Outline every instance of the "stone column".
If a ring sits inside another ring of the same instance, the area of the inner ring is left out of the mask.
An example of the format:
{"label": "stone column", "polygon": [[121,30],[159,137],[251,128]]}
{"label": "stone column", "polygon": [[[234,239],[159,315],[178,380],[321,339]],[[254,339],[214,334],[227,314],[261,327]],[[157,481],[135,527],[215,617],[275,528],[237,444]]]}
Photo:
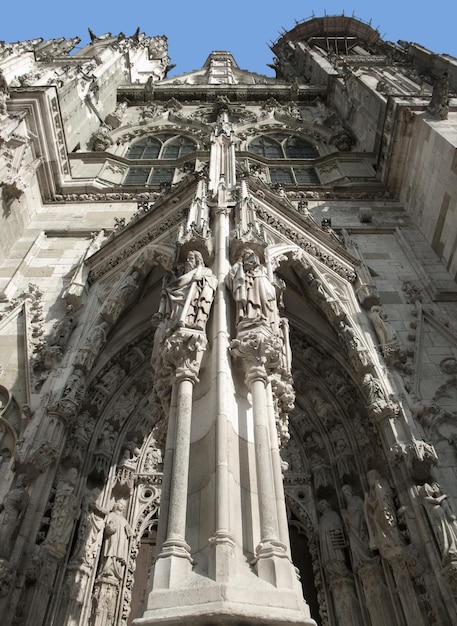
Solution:
{"label": "stone column", "polygon": [[286,546],[289,557],[291,557],[288,524],[285,499],[281,461],[274,406],[272,402],[273,394],[270,382],[267,387],[268,415],[269,426],[270,448],[271,454],[274,490],[276,501],[278,520],[279,540]]}
{"label": "stone column", "polygon": [[218,283],[214,305],[213,341],[215,353],[214,357],[216,366],[216,413],[215,420],[216,442],[216,460],[215,475],[216,479],[215,502],[215,531],[210,540],[212,548],[209,565],[209,574],[212,579],[218,581],[228,581],[233,573],[233,553],[235,542],[230,527],[229,449],[229,428],[227,395],[232,387],[229,358],[227,353],[229,320],[228,319],[227,294],[225,279],[228,269],[229,213],[228,201],[225,187],[221,185],[218,195],[218,202],[215,211],[215,266]]}
{"label": "stone column", "polygon": [[174,422],[174,436],[173,455],[170,471],[169,497],[165,536],[154,569],[153,588],[158,589],[169,589],[188,577],[192,568],[191,548],[185,541],[191,428],[193,387],[198,380],[197,376],[201,361],[207,342],[206,337],[203,333],[182,328],[177,330],[165,341],[163,358],[174,365],[175,371],[172,396],[176,396],[176,410]]}
{"label": "stone column", "polygon": [[277,358],[278,349],[273,336],[268,329],[258,327],[255,332],[251,330],[239,332],[236,340],[231,343],[232,353],[241,358],[245,372],[245,382],[251,394],[252,402],[256,472],[260,528],[260,541],[256,548],[254,563],[259,577],[277,587],[290,588],[294,586],[295,575],[288,553],[287,545],[280,540],[279,520],[273,462],[272,460],[269,409],[273,403],[268,375],[265,365]]}

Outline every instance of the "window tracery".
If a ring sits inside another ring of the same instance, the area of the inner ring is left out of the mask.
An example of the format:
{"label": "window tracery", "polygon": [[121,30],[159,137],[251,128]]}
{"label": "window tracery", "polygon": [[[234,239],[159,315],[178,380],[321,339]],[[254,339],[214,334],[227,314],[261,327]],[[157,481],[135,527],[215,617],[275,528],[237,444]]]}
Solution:
{"label": "window tracery", "polygon": [[[269,160],[283,161],[296,160],[307,160],[319,157],[317,149],[309,142],[300,136],[275,132],[277,133],[264,134],[253,139],[247,149],[254,154]],[[299,186],[318,185],[320,182],[316,170],[312,167],[301,166],[285,163],[279,167],[268,167],[270,182],[273,184],[279,184],[287,186]]]}
{"label": "window tracery", "polygon": [[[154,136],[149,135],[132,144],[128,149],[126,155],[127,159],[138,161],[159,160],[175,160],[193,152],[197,149],[196,143],[191,139],[185,136],[166,133],[162,133]],[[124,180],[125,185],[134,185],[159,186],[164,183],[172,183],[175,171],[175,167],[167,167],[155,165],[148,166],[133,166],[129,168]]]}

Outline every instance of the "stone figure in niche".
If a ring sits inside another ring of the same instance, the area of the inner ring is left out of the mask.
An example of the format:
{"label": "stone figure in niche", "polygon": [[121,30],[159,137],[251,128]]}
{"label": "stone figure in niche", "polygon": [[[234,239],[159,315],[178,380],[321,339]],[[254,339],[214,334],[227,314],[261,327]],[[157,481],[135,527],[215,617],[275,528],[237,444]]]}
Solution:
{"label": "stone figure in niche", "polygon": [[382,407],[386,405],[386,398],[380,382],[379,380],[369,373],[365,373],[363,380],[363,386],[366,391],[368,398],[369,405]]}
{"label": "stone figure in niche", "polygon": [[346,434],[342,425],[336,423],[330,433],[331,440],[334,446],[336,466],[339,478],[353,474],[355,470],[351,448]]}
{"label": "stone figure in niche", "polygon": [[361,497],[353,493],[352,485],[346,484],[342,488],[342,492],[346,502],[346,508],[343,512],[343,518],[346,524],[348,531],[353,565],[355,569],[371,560],[372,556],[369,549],[369,542],[368,531],[365,520],[364,511],[364,503]]}
{"label": "stone figure in niche", "polygon": [[16,484],[6,495],[3,502],[0,506],[0,558],[9,559],[12,550],[14,534],[19,528],[20,521],[29,501],[28,488],[29,484],[29,480],[26,474],[20,474],[17,479]]}
{"label": "stone figure in niche", "polygon": [[242,251],[240,258],[234,265],[227,276],[227,283],[236,303],[236,321],[238,330],[258,325],[267,326],[276,333],[278,327],[278,315],[276,290],[269,278],[266,267],[261,264],[258,256],[251,248],[247,248]]}
{"label": "stone figure in niche", "polygon": [[147,451],[143,469],[144,472],[159,472],[163,470],[162,461],[162,452],[157,446],[155,441],[152,442]]}
{"label": "stone figure in niche", "polygon": [[321,516],[319,522],[319,537],[322,561],[325,569],[330,578],[336,578],[350,574],[346,562],[346,555],[345,553],[346,543],[344,535],[342,521],[337,512],[333,510],[330,503],[324,499],[319,501],[318,505],[318,509]]}
{"label": "stone figure in niche", "polygon": [[189,251],[184,266],[184,272],[181,276],[174,272],[165,277],[163,285],[159,310],[155,316],[155,320],[167,320],[167,329],[173,329],[177,327],[184,327],[204,331],[207,323],[217,284],[217,279],[209,268],[205,266],[202,254],[198,251]]}
{"label": "stone figure in niche", "polygon": [[367,476],[369,487],[369,492],[366,496],[364,506],[364,510],[369,533],[369,545],[372,550],[379,550],[380,555],[384,558],[389,559],[397,556],[402,545],[402,539],[398,527],[396,509],[393,498],[392,491],[386,479],[381,476],[377,470],[373,469],[368,472]]}
{"label": "stone figure in niche", "polygon": [[43,544],[45,546],[60,557],[65,554],[66,547],[70,538],[73,526],[78,510],[78,500],[74,493],[75,486],[78,476],[78,470],[71,467],[59,481],[57,485],[51,516],[49,531]]}
{"label": "stone figure in niche", "polygon": [[54,330],[48,344],[51,346],[56,346],[63,351],[66,347],[71,334],[77,324],[76,317],[73,311],[73,306],[69,305],[68,304],[66,314],[62,320],[54,325]]}
{"label": "stone figure in niche", "polygon": [[106,335],[108,328],[108,324],[105,322],[100,323],[102,324],[97,325],[86,339],[83,345],[78,352],[75,363],[75,367],[78,367],[86,371],[90,371],[100,350],[106,339]]}
{"label": "stone figure in niche", "polygon": [[419,489],[419,493],[428,516],[440,546],[444,566],[448,561],[457,561],[457,518],[455,513],[452,508],[447,495],[443,493],[441,486],[437,483],[430,484],[426,483]]}
{"label": "stone figure in niche", "polygon": [[131,296],[138,286],[138,281],[140,276],[139,272],[135,271],[126,276],[113,295],[109,297],[102,309],[101,314],[104,319],[111,324],[115,322]]}
{"label": "stone figure in niche", "polygon": [[76,544],[71,561],[88,567],[92,567],[96,558],[98,550],[98,540],[104,526],[104,517],[106,512],[101,509],[98,504],[98,499],[101,493],[100,489],[96,488],[87,493],[83,498],[81,515]]}
{"label": "stone figure in niche", "polygon": [[125,566],[128,562],[129,548],[129,541],[132,534],[132,530],[124,515],[126,504],[122,499],[114,503],[112,511],[108,515],[106,519],[104,534],[103,559],[100,575],[101,578],[113,578],[121,582],[123,577]]}
{"label": "stone figure in niche", "polygon": [[287,467],[285,467],[286,471],[293,473],[304,473],[303,462],[301,458],[299,447],[296,441],[292,439],[290,439],[287,445],[282,449],[281,454]]}
{"label": "stone figure in niche", "polygon": [[399,345],[394,328],[385,320],[383,315],[379,306],[372,306],[370,312],[370,318],[379,341],[381,350],[384,357],[389,361],[399,352]]}
{"label": "stone figure in niche", "polygon": [[141,452],[141,449],[138,444],[138,442],[135,437],[133,440],[126,443],[123,447],[121,453],[121,457],[119,465],[127,465],[134,466]]}

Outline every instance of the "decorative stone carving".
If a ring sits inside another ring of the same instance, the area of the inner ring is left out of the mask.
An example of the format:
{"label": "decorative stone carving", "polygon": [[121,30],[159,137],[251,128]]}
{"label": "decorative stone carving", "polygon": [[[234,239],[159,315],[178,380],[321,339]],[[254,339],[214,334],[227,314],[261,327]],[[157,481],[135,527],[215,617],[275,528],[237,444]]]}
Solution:
{"label": "decorative stone carving", "polygon": [[129,301],[130,297],[138,287],[138,282],[141,275],[135,270],[126,276],[125,276],[118,288],[108,298],[101,310],[102,317],[110,324],[114,324],[117,320],[121,312]]}
{"label": "decorative stone carving", "polygon": [[361,372],[366,371],[372,368],[372,363],[367,350],[363,344],[356,330],[345,320],[341,320],[337,324],[338,339],[345,349],[352,364],[357,371]]}
{"label": "decorative stone carving", "polygon": [[153,323],[158,325],[155,333],[151,361],[155,374],[154,393],[152,399],[156,398],[161,406],[165,417],[168,415],[168,407],[174,375],[188,375],[196,381],[201,361],[207,342],[205,331],[215,292],[217,280],[209,268],[205,266],[201,253],[197,251],[189,251],[182,275],[176,270],[164,277],[159,310],[153,317]]}
{"label": "decorative stone carving", "polygon": [[395,331],[391,325],[386,321],[386,317],[382,312],[381,307],[377,306],[372,306],[370,312],[370,318],[379,341],[382,354],[389,365],[395,365],[399,360],[400,347],[398,341]]}
{"label": "decorative stone carving", "polygon": [[162,452],[154,443],[150,445],[147,451],[143,466],[143,472],[148,473],[158,472],[162,471]]}
{"label": "decorative stone carving", "polygon": [[108,473],[116,439],[113,426],[109,422],[101,433],[97,443],[97,447],[94,453],[93,464],[96,471],[105,475]]}
{"label": "decorative stone carving", "polygon": [[269,278],[265,266],[261,265],[258,255],[251,248],[246,248],[241,254],[238,260],[227,275],[227,283],[231,291],[236,304],[236,320],[238,333],[241,330],[261,325],[265,326],[274,332],[278,330],[278,313],[276,301],[276,290]]}
{"label": "decorative stone carving", "polygon": [[57,457],[58,452],[56,447],[52,444],[47,441],[38,445],[38,447],[34,448],[28,456],[26,460],[26,464],[32,467],[36,468],[42,473]]}
{"label": "decorative stone carving", "polygon": [[433,116],[443,120],[447,119],[449,111],[449,86],[448,73],[446,69],[434,83],[431,100],[427,110]]}
{"label": "decorative stone carving", "polygon": [[382,418],[389,414],[395,415],[398,411],[398,407],[388,400],[380,382],[378,378],[374,377],[371,373],[366,373],[363,378],[363,386],[367,400],[367,405],[371,415],[377,418]]}
{"label": "decorative stone carving", "polygon": [[362,498],[354,493],[351,485],[345,484],[342,488],[342,492],[346,502],[346,508],[343,512],[343,518],[347,526],[352,557],[353,567],[355,571],[372,560],[372,556],[369,549],[369,542],[368,531],[365,520],[364,511],[364,502]]}
{"label": "decorative stone carving", "polygon": [[108,399],[111,398],[116,389],[117,390],[125,377],[125,372],[119,364],[115,363],[111,367],[103,376],[100,381],[95,386],[95,390],[92,396],[91,401],[97,408],[100,411],[103,406]]}
{"label": "decorative stone carving", "polygon": [[82,502],[80,519],[76,543],[71,559],[71,563],[85,566],[89,568],[93,567],[98,551],[99,538],[104,526],[104,519],[106,512],[99,506],[98,501],[101,491],[96,488],[86,493]]}
{"label": "decorative stone carving", "polygon": [[121,125],[125,112],[127,108],[127,102],[123,101],[117,104],[115,110],[111,113],[105,118],[105,123],[112,129],[116,129]]}
{"label": "decorative stone carving", "polygon": [[109,327],[106,322],[102,322],[94,327],[92,331],[86,339],[77,354],[74,364],[76,368],[80,368],[86,372],[90,371],[95,361],[102,346],[106,340],[106,334]]}
{"label": "decorative stone carving", "polygon": [[[205,266],[201,253],[197,251],[189,251],[184,266],[184,273],[181,275],[176,271],[165,276],[162,291],[160,304],[158,313],[154,317],[154,321],[163,321],[167,322],[157,329],[156,334],[168,333],[176,328],[182,327],[204,331],[214,297],[217,281],[210,269]],[[154,351],[158,343],[155,339]]]}
{"label": "decorative stone carving", "polygon": [[388,560],[398,557],[403,544],[398,526],[396,508],[393,500],[392,491],[386,479],[381,476],[377,470],[373,469],[368,472],[367,476],[369,487],[369,493],[366,495],[364,508],[370,541],[370,548],[373,550],[379,550],[380,555]]}
{"label": "decorative stone carving", "polygon": [[342,425],[337,423],[332,429],[330,433],[330,438],[333,444],[334,448],[335,459],[337,472],[340,479],[347,478],[350,476],[355,474],[356,470],[354,464],[353,455],[349,441]]}
{"label": "decorative stone carving", "polygon": [[75,370],[69,377],[65,385],[64,391],[61,399],[54,403],[49,404],[48,408],[48,412],[58,416],[67,424],[71,424],[73,421],[79,408],[81,402],[85,391],[85,378],[84,373],[79,370]]}
{"label": "decorative stone carving", "polygon": [[93,149],[98,152],[102,152],[105,151],[112,145],[113,141],[110,135],[111,131],[111,128],[107,126],[101,126],[92,136],[92,141]]}
{"label": "decorative stone carving", "polygon": [[326,572],[330,579],[339,578],[351,575],[347,566],[345,548],[346,550],[346,542],[344,534],[342,521],[337,512],[333,510],[330,504],[327,500],[323,499],[318,502],[318,509],[321,516],[319,522],[319,537],[322,561]]}
{"label": "decorative stone carving", "polygon": [[29,483],[29,479],[26,474],[20,474],[17,479],[15,485],[6,495],[0,507],[0,559],[9,559],[13,546],[13,541],[15,537],[15,533],[19,530],[20,523],[24,512],[27,507],[29,500],[28,489]]}
{"label": "decorative stone carving", "polygon": [[46,538],[42,545],[58,558],[62,558],[65,554],[68,543],[70,539],[74,521],[77,515],[79,507],[77,498],[74,493],[76,483],[78,476],[78,470],[71,467],[59,481],[57,485],[51,516],[50,525]]}
{"label": "decorative stone carving", "polygon": [[52,333],[47,343],[43,349],[43,360],[45,368],[50,369],[55,363],[61,359],[67,346],[68,341],[72,332],[77,325],[77,321],[71,305],[68,305],[65,315],[61,321],[54,324]]}
{"label": "decorative stone carving", "polygon": [[451,560],[457,562],[457,517],[454,511],[447,495],[443,493],[441,486],[437,483],[430,484],[426,483],[419,489],[419,493],[440,547],[442,558],[443,566],[447,565]]}
{"label": "decorative stone carving", "polygon": [[114,503],[112,511],[107,515],[105,525],[104,534],[103,557],[99,578],[112,578],[119,581],[122,580],[129,553],[129,542],[132,535],[132,530],[125,517],[124,512],[126,508],[126,501],[120,500]]}

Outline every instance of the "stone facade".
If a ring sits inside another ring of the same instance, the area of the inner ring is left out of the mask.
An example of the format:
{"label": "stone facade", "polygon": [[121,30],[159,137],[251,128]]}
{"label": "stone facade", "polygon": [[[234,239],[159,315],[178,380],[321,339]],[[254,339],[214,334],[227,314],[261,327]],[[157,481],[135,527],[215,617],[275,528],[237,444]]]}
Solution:
{"label": "stone facade", "polygon": [[457,59],[433,54],[415,44],[386,42],[368,25],[354,18],[325,16],[300,23],[273,44],[275,79],[240,69],[230,52],[212,52],[201,70],[171,78],[166,36],[91,34],[91,43],[71,55],[78,38],[0,43],[0,164],[2,213],[0,235],[0,612],[3,624],[118,626],[160,624],[292,624],[330,626],[446,625],[457,622],[457,223]]}

